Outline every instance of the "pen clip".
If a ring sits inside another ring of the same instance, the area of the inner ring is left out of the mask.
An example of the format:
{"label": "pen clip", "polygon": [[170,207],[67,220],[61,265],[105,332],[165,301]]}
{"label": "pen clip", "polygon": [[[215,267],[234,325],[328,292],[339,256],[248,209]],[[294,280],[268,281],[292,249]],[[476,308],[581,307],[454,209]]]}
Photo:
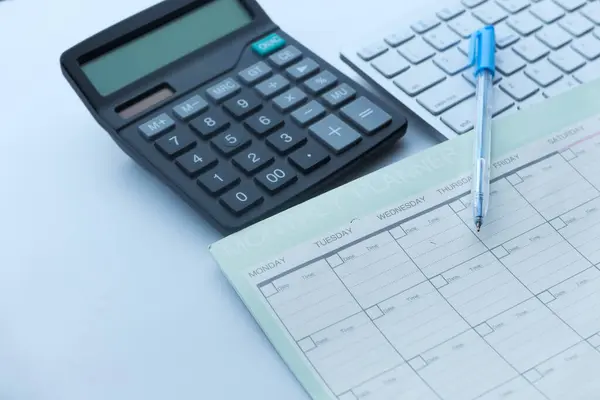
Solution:
{"label": "pen clip", "polygon": [[469,49],[469,66],[475,66],[474,76],[476,76],[485,69],[493,76],[495,75],[495,52],[496,50],[494,26],[487,26],[476,31],[471,35]]}

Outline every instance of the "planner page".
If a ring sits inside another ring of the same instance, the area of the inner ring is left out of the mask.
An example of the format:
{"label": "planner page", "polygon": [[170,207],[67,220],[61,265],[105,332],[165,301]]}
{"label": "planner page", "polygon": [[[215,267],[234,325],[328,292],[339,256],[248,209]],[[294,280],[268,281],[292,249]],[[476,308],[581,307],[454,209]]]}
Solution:
{"label": "planner page", "polygon": [[[583,88],[578,93],[508,117],[496,123],[489,211],[480,233],[474,229],[470,194],[471,137],[464,136],[357,180],[294,211],[271,218],[260,227],[228,237],[210,247],[218,263],[282,357],[313,399],[420,400],[591,400],[600,399],[600,159],[600,103],[578,111],[567,104],[583,104],[588,93]],[[297,222],[311,210],[312,227]],[[352,206],[362,202],[362,213]],[[299,224],[296,232],[284,233]],[[342,223],[329,223],[339,217]]]}

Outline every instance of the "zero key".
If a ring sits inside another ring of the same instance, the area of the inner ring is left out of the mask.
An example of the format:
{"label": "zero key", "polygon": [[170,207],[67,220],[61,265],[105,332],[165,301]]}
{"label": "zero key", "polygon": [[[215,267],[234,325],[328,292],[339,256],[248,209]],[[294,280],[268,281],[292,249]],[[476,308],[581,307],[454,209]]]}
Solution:
{"label": "zero key", "polygon": [[391,122],[392,119],[390,115],[377,106],[365,97],[361,97],[341,109],[341,115],[351,122],[369,136],[373,134]]}

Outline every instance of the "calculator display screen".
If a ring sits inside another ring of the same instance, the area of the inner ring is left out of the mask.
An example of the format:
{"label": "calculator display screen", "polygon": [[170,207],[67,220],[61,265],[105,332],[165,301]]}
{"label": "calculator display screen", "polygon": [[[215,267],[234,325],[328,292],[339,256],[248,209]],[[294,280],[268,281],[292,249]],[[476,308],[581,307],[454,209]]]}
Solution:
{"label": "calculator display screen", "polygon": [[186,14],[98,57],[86,62],[81,66],[84,73],[99,93],[104,97],[168,64],[246,25],[251,22],[252,17],[238,0],[214,0],[205,5]]}

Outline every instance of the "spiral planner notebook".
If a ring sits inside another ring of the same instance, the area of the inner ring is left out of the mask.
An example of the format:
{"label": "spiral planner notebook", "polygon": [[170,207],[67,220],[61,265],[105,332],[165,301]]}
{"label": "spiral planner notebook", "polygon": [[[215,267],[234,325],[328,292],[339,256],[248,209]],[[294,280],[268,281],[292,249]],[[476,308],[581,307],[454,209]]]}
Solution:
{"label": "spiral planner notebook", "polygon": [[600,400],[600,172],[600,80],[495,121],[490,213],[480,234],[474,233],[469,202],[472,144],[471,132],[356,180],[213,244],[210,249],[220,267],[287,365],[313,399],[422,400],[542,400]]}

